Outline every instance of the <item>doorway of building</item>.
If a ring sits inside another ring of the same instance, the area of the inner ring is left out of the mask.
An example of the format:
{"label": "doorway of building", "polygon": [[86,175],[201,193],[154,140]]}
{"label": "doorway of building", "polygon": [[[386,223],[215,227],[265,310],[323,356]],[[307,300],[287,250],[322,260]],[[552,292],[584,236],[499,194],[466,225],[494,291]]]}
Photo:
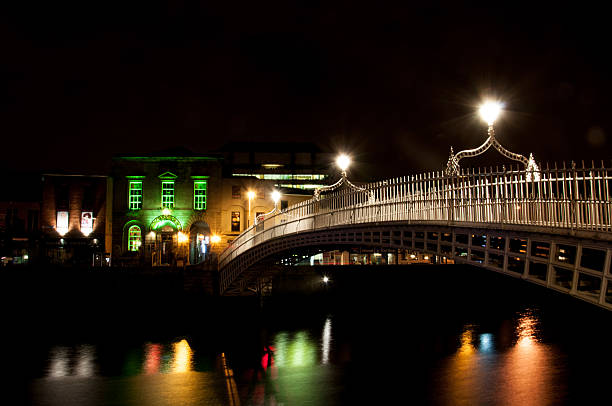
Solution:
{"label": "doorway of building", "polygon": [[158,235],[159,241],[159,251],[160,265],[173,265],[175,253],[174,239],[175,231],[169,226],[164,226]]}
{"label": "doorway of building", "polygon": [[198,264],[203,262],[211,256],[210,247],[210,236],[211,234],[209,225],[203,221],[196,221],[190,228],[190,256],[189,260],[192,265]]}

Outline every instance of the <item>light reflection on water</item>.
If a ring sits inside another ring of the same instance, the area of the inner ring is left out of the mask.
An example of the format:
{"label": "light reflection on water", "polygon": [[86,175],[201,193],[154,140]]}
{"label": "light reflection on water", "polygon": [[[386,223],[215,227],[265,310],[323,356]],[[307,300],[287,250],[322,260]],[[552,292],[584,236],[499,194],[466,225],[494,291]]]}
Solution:
{"label": "light reflection on water", "polygon": [[[240,355],[230,352],[218,354],[213,367],[198,369],[198,359],[204,357],[187,337],[168,342],[146,342],[140,348],[127,350],[117,358],[124,363],[118,386],[97,386],[96,380],[104,375],[102,353],[96,345],[54,346],[49,351],[46,372],[37,389],[37,394],[44,399],[55,396],[59,401],[51,404],[63,404],[66,395],[97,405],[94,395],[104,399],[103,391],[125,390],[135,404],[145,400],[151,404],[175,404],[178,399],[186,403],[213,398],[228,404],[335,404],[335,393],[343,390],[332,383],[345,373],[343,363],[354,361],[363,370],[359,373],[376,375],[376,368],[393,366],[393,356],[383,360],[383,364],[367,364],[374,361],[358,358],[360,352],[351,350],[357,337],[338,335],[335,315],[319,320],[316,326],[305,329],[280,330],[270,335],[261,346],[253,364],[238,363]],[[558,350],[542,341],[538,311],[520,311],[512,320],[503,320],[489,330],[475,323],[466,323],[451,336],[456,344],[452,353],[439,353],[430,378],[436,381],[435,392],[426,396],[430,404],[505,404],[538,405],[553,404],[564,395],[564,389],[558,389],[555,383],[559,367]],[[95,394],[74,384],[73,378],[84,378],[99,390]],[[383,336],[381,343],[372,342],[371,348],[388,345]],[[409,378],[404,377],[406,385],[413,385]],[[389,348],[389,354],[398,353],[397,349]],[[398,360],[404,367],[409,366],[404,360]],[[414,358],[420,349],[414,348]],[[241,365],[232,369],[233,362]]]}
{"label": "light reflection on water", "polygon": [[47,377],[59,378],[68,376],[89,377],[96,375],[95,364],[95,347],[91,345],[80,345],[75,348],[63,346],[54,347],[50,350],[49,357],[49,365],[47,371]]}
{"label": "light reflection on water", "polygon": [[[193,370],[193,352],[187,340],[183,339],[168,345],[157,343],[145,343],[142,350],[143,356],[137,351],[132,351],[126,358],[123,370],[126,375],[143,374],[147,375],[163,373],[181,373]],[[98,375],[96,364],[96,347],[92,345],[80,345],[75,347],[67,346],[54,346],[49,351],[49,365],[47,369],[46,378],[58,378],[74,376],[79,377],[90,377]],[[142,366],[137,365],[140,358],[144,359]]]}
{"label": "light reflection on water", "polygon": [[541,405],[554,404],[564,393],[552,391],[556,371],[556,367],[553,363],[554,350],[549,346],[540,342],[539,331],[539,321],[534,311],[527,311],[518,315],[515,327],[510,341],[515,343],[509,348],[496,350],[494,334],[488,332],[479,334],[477,348],[474,344],[477,326],[466,325],[460,339],[460,343],[456,352],[444,366],[442,374],[447,382],[442,382],[442,387],[449,387],[444,404],[498,404]]}

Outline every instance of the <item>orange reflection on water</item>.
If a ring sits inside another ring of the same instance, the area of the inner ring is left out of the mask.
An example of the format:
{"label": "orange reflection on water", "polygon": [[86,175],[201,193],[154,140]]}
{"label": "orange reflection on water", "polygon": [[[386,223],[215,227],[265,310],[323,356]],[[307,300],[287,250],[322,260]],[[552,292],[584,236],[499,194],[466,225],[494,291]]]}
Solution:
{"label": "orange reflection on water", "polygon": [[468,328],[462,333],[461,338],[460,347],[457,353],[460,356],[465,356],[474,353],[475,349],[473,343],[473,332],[471,328]]}
{"label": "orange reflection on water", "polygon": [[473,327],[468,325],[460,336],[460,345],[456,353],[450,360],[442,379],[446,381],[441,387],[447,386],[449,390],[445,393],[448,398],[445,403],[450,404],[462,404],[472,399],[476,387],[478,386],[479,375],[478,362],[478,355],[473,343]]}
{"label": "orange reflection on water", "polygon": [[531,313],[524,313],[519,319],[515,331],[517,340],[515,345],[507,354],[500,367],[500,395],[502,399],[510,404],[518,404],[526,406],[552,404],[555,394],[552,389],[554,368],[553,367],[549,348],[539,342],[537,327],[538,321]]}
{"label": "orange reflection on water", "polygon": [[173,372],[179,373],[184,372],[189,372],[192,368],[192,361],[191,363],[193,353],[187,341],[185,339],[173,344],[174,358],[173,368]]}

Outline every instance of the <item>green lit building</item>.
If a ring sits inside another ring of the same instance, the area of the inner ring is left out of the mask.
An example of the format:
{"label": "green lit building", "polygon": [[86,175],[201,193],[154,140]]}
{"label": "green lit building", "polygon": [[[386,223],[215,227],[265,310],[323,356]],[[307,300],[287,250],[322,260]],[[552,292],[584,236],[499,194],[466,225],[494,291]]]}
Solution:
{"label": "green lit building", "polygon": [[220,252],[242,232],[254,224],[257,216],[271,211],[274,207],[270,195],[275,188],[282,192],[279,210],[312,197],[312,189],[326,184],[328,159],[311,145],[274,145],[266,143],[242,143],[229,145],[218,153],[201,155],[185,150],[138,156],[123,155],[114,157],[112,164],[112,256],[114,265],[147,266],[180,266],[200,263]]}
{"label": "green lit building", "polygon": [[116,265],[127,265],[178,266],[201,263],[208,258],[214,243],[213,235],[221,228],[221,206],[218,197],[221,189],[222,159],[219,155],[174,154],[135,156],[118,156],[113,159],[112,167],[113,187],[113,257]]}

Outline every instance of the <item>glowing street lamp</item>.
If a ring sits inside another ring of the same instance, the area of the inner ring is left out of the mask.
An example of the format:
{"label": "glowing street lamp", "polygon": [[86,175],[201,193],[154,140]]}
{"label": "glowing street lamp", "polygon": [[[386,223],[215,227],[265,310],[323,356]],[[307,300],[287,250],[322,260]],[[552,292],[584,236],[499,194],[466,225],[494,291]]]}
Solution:
{"label": "glowing street lamp", "polygon": [[277,209],[277,205],[281,197],[281,195],[279,191],[278,190],[274,190],[271,194],[271,197],[274,203],[274,207],[275,211]]}
{"label": "glowing street lamp", "polygon": [[189,236],[186,234],[180,231],[178,233],[178,240],[179,244],[183,244],[189,242]]}
{"label": "glowing street lamp", "polygon": [[336,159],[336,165],[339,167],[343,174],[343,176],[346,176],[346,171],[350,165],[351,161],[350,157],[348,155],[344,154],[340,154]]}
{"label": "glowing street lamp", "polygon": [[481,105],[479,109],[479,113],[481,117],[489,126],[493,126],[498,117],[502,110],[503,106],[502,104],[494,101],[487,101]]}
{"label": "glowing street lamp", "polygon": [[210,240],[212,244],[216,244],[220,242],[221,241],[221,237],[219,235],[215,234],[213,234],[210,239]]}

